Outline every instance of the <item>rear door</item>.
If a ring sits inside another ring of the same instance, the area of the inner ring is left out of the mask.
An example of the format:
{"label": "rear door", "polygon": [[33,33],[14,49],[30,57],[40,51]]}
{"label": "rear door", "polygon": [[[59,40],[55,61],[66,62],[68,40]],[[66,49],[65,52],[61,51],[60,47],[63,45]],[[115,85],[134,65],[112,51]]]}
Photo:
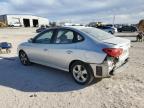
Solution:
{"label": "rear door", "polygon": [[76,52],[76,43],[78,39],[77,40],[77,36],[76,32],[73,31],[68,29],[57,29],[57,35],[56,35],[54,40],[54,44],[52,44],[50,49],[49,50],[50,59],[49,60],[51,64],[55,67],[56,67],[68,70],[69,66],[69,63],[74,59]]}

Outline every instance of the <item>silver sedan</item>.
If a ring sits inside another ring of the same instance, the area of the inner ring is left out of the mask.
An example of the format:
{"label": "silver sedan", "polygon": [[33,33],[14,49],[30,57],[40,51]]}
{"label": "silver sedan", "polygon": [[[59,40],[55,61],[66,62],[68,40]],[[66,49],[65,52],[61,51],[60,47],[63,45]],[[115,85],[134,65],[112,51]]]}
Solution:
{"label": "silver sedan", "polygon": [[21,63],[26,66],[31,64],[32,63],[36,63],[55,68],[70,72],[72,75],[75,81],[80,84],[90,84],[93,80],[95,78],[109,77],[109,76],[113,75],[118,72],[122,71],[126,66],[129,56],[130,41],[129,40],[117,37],[98,29],[89,27],[58,27],[56,28],[52,28],[45,31],[39,34],[27,42],[23,43],[18,46],[18,53]]}

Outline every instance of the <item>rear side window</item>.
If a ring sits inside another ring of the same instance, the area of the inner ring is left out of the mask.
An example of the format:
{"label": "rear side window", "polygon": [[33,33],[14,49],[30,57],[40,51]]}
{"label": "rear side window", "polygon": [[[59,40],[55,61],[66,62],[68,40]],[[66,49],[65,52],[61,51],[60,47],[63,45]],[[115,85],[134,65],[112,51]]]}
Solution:
{"label": "rear side window", "polygon": [[71,30],[65,29],[61,29],[63,30],[58,30],[58,32],[54,43],[61,44],[69,44],[83,41],[84,39],[82,36],[75,32]]}
{"label": "rear side window", "polygon": [[75,33],[69,30],[59,30],[57,35],[55,43],[62,44],[66,44],[73,43],[74,39],[75,34],[74,36],[74,34]]}

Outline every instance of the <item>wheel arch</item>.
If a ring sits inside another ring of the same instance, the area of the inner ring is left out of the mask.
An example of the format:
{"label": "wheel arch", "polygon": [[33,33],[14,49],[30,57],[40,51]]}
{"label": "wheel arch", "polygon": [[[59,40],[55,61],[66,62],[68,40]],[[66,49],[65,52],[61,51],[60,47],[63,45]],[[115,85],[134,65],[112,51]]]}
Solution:
{"label": "wheel arch", "polygon": [[73,63],[78,62],[80,62],[87,63],[81,60],[74,60],[70,62],[69,67],[69,72],[70,70],[70,69]]}
{"label": "wheel arch", "polygon": [[[79,60],[75,60],[71,61],[71,62],[69,66],[69,70],[73,76],[73,77],[78,84],[80,84],[84,85],[89,84],[93,81],[94,77],[94,73],[92,67],[90,66],[91,65],[83,61]],[[78,62],[82,63],[83,66],[87,66],[85,67],[87,69],[87,73],[89,73],[89,77],[86,78],[88,79],[84,82],[83,83],[76,80],[76,78],[74,78],[73,72],[70,67],[74,64],[72,63],[75,63]],[[88,64],[89,65],[87,65],[87,64]]]}
{"label": "wheel arch", "polygon": [[21,48],[18,52],[18,57],[20,54],[20,52],[23,52],[28,56],[26,52],[27,51],[25,51],[22,49]]}
{"label": "wheel arch", "polygon": [[[18,55],[20,60],[23,65],[27,66],[32,64],[31,63],[31,62],[28,57],[26,52],[24,50],[20,49],[18,52]],[[27,63],[22,62],[24,63],[22,63],[21,58],[21,57],[20,53],[24,53],[25,54],[25,58],[28,60],[24,61]]]}
{"label": "wheel arch", "polygon": [[18,52],[19,55],[21,53],[19,52],[23,52],[27,53],[22,49],[21,48]]}

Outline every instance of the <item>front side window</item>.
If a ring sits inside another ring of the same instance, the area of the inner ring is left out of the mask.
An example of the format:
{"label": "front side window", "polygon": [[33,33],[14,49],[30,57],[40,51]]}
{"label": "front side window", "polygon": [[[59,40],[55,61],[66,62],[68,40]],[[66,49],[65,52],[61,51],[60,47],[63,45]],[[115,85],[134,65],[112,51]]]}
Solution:
{"label": "front side window", "polygon": [[75,42],[74,41],[74,36],[75,38],[74,32],[73,32],[69,30],[59,30],[57,36],[55,43],[60,44],[67,44]]}
{"label": "front side window", "polygon": [[35,39],[34,43],[46,44],[50,44],[51,42],[51,41],[53,34],[53,30],[51,31],[46,32],[39,36]]}

